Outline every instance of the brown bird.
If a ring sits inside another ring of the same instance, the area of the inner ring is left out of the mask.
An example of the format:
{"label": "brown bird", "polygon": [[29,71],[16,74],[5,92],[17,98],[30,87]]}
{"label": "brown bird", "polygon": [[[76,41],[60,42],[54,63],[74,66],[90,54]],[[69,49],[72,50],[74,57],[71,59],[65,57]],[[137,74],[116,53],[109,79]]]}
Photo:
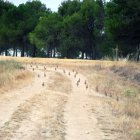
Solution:
{"label": "brown bird", "polygon": [[43,81],[42,86],[45,86],[44,82]]}
{"label": "brown bird", "polygon": [[105,90],[105,96],[107,96],[107,92]]}
{"label": "brown bird", "polygon": [[119,101],[119,97],[117,96],[116,100]]}
{"label": "brown bird", "polygon": [[69,71],[69,75],[70,77],[70,73]]}
{"label": "brown bird", "polygon": [[39,77],[40,77],[39,73],[38,76]]}
{"label": "brown bird", "polygon": [[44,70],[46,70],[46,67],[44,65]]}
{"label": "brown bird", "polygon": [[80,77],[78,81],[80,84]]}
{"label": "brown bird", "polygon": [[44,72],[44,77],[46,77],[46,74]]}
{"label": "brown bird", "polygon": [[56,72],[56,67],[55,70]]}
{"label": "brown bird", "polygon": [[109,96],[112,97],[112,96],[111,92]]}
{"label": "brown bird", "polygon": [[85,79],[85,81],[85,86],[87,83]]}
{"label": "brown bird", "polygon": [[74,68],[73,71],[74,73]]}
{"label": "brown bird", "polygon": [[86,89],[88,89],[88,85],[86,85]]}
{"label": "brown bird", "polygon": [[77,80],[77,88],[79,86],[79,82]]}
{"label": "brown bird", "polygon": [[34,67],[33,70],[34,72]]}
{"label": "brown bird", "polygon": [[96,92],[100,91],[99,90],[98,86],[96,86]]}

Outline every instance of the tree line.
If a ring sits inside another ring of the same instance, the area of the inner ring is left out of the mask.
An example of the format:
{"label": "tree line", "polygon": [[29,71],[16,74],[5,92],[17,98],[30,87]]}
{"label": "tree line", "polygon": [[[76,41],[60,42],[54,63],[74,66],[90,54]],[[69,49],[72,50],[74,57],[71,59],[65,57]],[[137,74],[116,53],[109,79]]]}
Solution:
{"label": "tree line", "polygon": [[0,0],[0,54],[11,55],[16,56],[20,52],[21,57],[27,56],[34,57],[48,57],[73,58],[98,59],[102,58],[106,56],[112,57],[116,54],[116,57],[121,57],[132,56],[137,60],[139,60],[140,50],[140,0],[112,0],[108,2],[104,0],[67,0],[61,3],[59,7],[57,12],[53,12],[42,3],[38,0],[28,1],[24,4],[20,4],[18,7],[8,1]]}

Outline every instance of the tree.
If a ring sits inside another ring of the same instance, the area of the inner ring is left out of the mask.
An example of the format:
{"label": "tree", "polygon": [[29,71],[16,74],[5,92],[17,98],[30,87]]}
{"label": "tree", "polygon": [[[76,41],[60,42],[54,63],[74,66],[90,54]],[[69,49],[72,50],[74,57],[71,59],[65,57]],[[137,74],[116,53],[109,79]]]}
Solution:
{"label": "tree", "polygon": [[72,0],[74,1],[70,0],[66,0],[68,1],[63,1],[58,9],[58,14],[62,16],[62,17],[69,16],[73,15],[73,14],[78,12],[79,11],[81,7],[81,3],[80,0]]}
{"label": "tree", "polygon": [[87,49],[86,49],[88,54],[89,54],[92,59],[96,59],[97,57],[98,50],[97,49],[97,45],[99,41],[100,43],[100,38],[102,38],[104,25],[104,7],[102,1],[96,0],[98,1],[90,0],[84,0],[81,7],[81,13],[83,18],[84,26],[85,33],[84,33],[87,44]]}
{"label": "tree", "polygon": [[107,3],[107,7],[106,9],[107,13],[107,17],[106,24],[107,30],[109,34],[114,40],[117,43],[115,44],[119,44],[120,48],[123,52],[123,56],[124,54],[125,56],[129,53],[136,51],[136,47],[137,49],[140,43],[140,25],[139,27],[140,21],[140,1],[138,0],[122,0],[124,1],[116,0],[112,0],[112,1]]}
{"label": "tree", "polygon": [[47,55],[48,57],[52,57],[52,53],[53,53],[53,57],[55,57],[55,53],[58,45],[59,45],[59,36],[60,32],[61,20],[60,16],[56,13],[52,13],[48,14],[48,15],[41,18],[40,19],[40,20],[34,31],[29,35],[29,38],[32,44],[33,44],[37,47],[41,49],[43,49],[47,51]]}
{"label": "tree", "polygon": [[[49,11],[50,10],[45,8],[47,7],[39,1],[26,2],[25,4],[21,4],[17,7],[13,5],[6,1],[7,2],[5,2],[1,0],[0,3],[0,27],[1,25],[0,32],[0,40],[2,45],[0,46],[4,46],[5,49],[6,47],[6,51],[8,48],[12,48],[14,49],[14,53],[17,48],[17,45],[21,52],[21,56],[24,56],[25,52],[26,52],[27,55],[32,51],[37,49],[33,46],[32,47],[28,39],[28,37],[29,33],[33,31],[36,26],[38,22],[40,17],[46,15]],[[7,55],[7,51],[6,52]]]}
{"label": "tree", "polygon": [[8,55],[8,51],[7,51],[9,48],[9,43],[10,45],[9,41],[14,39],[13,38],[13,37],[15,34],[14,30],[9,30],[10,26],[12,29],[14,25],[13,24],[15,23],[10,23],[8,20],[7,16],[9,12],[11,9],[15,9],[15,6],[9,2],[8,1],[4,2],[3,0],[0,0],[0,28],[1,26],[0,31],[0,52],[5,51],[5,55]]}
{"label": "tree", "polygon": [[[28,52],[29,46],[32,47],[30,44],[29,40],[28,39],[29,33],[33,31],[37,24],[40,18],[41,17],[45,15],[49,10],[50,9],[46,9],[46,6],[39,1],[33,1],[31,2],[27,2],[24,4],[19,5],[18,9],[19,11],[19,13],[23,14],[21,15],[21,19],[19,24],[17,28],[20,31],[18,36],[18,40],[23,43],[22,47],[22,51],[21,56],[25,56],[24,55],[25,47],[27,52]],[[35,54],[35,52],[33,52],[37,49],[35,48],[34,47],[36,46],[33,46],[33,50],[32,49],[34,56]]]}
{"label": "tree", "polygon": [[79,56],[79,52],[84,50],[84,40],[83,42],[84,36],[83,23],[82,18],[80,14],[81,13],[76,13],[71,16],[68,16],[64,18],[63,23],[62,29],[61,32],[61,44],[59,49],[60,53],[61,51],[62,57],[73,58],[77,57]]}

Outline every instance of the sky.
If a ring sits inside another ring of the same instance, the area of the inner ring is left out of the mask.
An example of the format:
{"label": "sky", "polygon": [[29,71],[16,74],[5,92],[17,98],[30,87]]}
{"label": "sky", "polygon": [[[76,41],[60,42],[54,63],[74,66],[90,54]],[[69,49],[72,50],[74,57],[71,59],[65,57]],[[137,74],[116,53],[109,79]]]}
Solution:
{"label": "sky", "polygon": [[[63,0],[39,0],[44,4],[46,4],[46,7],[51,9],[53,11],[57,11],[59,6],[60,5],[62,1],[65,1]],[[17,6],[22,3],[26,3],[28,0],[8,0],[8,1],[13,3],[13,4]]]}
{"label": "sky", "polygon": [[[40,0],[42,3],[46,5],[46,7],[51,9],[51,10],[56,12],[58,9],[58,8],[62,1],[65,1],[63,0]],[[7,0],[9,1],[13,3],[13,4],[17,6],[22,3],[25,3],[29,0]],[[105,0],[108,1],[110,0]],[[32,0],[30,0],[30,1],[31,1]]]}

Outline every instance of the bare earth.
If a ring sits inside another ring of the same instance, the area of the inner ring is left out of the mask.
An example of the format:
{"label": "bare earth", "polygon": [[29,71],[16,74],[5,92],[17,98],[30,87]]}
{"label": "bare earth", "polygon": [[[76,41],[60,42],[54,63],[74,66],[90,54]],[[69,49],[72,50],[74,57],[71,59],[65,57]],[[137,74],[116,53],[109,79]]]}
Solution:
{"label": "bare earth", "polygon": [[[8,92],[0,96],[0,140],[114,140],[121,139],[119,136],[119,129],[118,132],[116,127],[115,129],[115,120],[108,110],[108,106],[104,102],[104,96],[99,95],[94,91],[92,91],[90,87],[86,88],[85,79],[88,84],[88,79],[83,75],[78,73],[74,78],[75,72],[65,69],[65,74],[62,68],[46,67],[46,71],[41,65],[37,69],[36,66],[30,67],[28,64],[27,69],[34,73],[34,80],[28,85],[21,88],[15,89]],[[77,81],[80,79],[79,85],[77,87]],[[34,71],[31,69],[34,67]]]}

